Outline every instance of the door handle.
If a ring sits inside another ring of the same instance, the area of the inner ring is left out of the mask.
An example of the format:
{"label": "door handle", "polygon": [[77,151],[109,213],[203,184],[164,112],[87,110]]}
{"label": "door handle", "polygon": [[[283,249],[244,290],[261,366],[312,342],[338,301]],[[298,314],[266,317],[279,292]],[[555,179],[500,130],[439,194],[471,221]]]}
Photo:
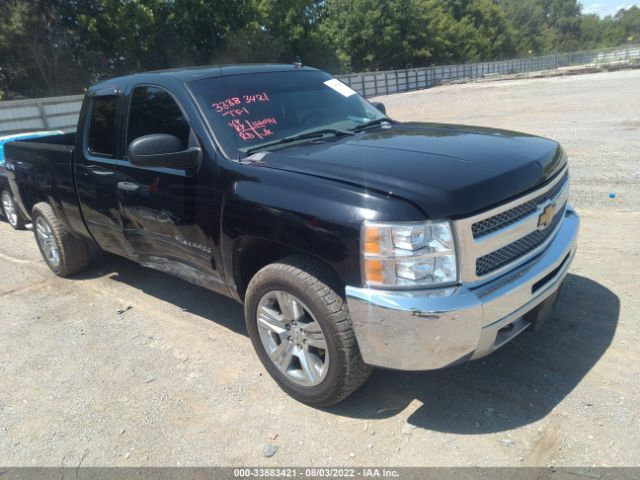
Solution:
{"label": "door handle", "polygon": [[113,175],[114,172],[112,170],[108,169],[101,165],[87,165],[82,167],[94,175],[106,176],[109,175]]}
{"label": "door handle", "polygon": [[132,182],[121,181],[123,182],[118,182],[117,185],[118,189],[127,192],[138,192],[140,188],[141,187],[137,184]]}

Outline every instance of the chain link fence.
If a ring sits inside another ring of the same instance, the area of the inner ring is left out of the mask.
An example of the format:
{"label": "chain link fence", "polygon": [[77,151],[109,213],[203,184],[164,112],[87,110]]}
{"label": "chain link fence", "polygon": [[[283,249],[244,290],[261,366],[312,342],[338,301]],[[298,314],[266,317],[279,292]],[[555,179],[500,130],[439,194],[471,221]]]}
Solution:
{"label": "chain link fence", "polygon": [[[339,75],[338,78],[365,97],[371,97],[424,89],[450,82],[458,82],[500,78],[504,76],[555,70],[555,74],[574,67],[594,68],[640,64],[640,44],[610,49],[595,50],[499,61],[452,65]],[[71,130],[75,128],[82,101],[82,95],[57,97],[0,102],[0,135],[38,130]]]}

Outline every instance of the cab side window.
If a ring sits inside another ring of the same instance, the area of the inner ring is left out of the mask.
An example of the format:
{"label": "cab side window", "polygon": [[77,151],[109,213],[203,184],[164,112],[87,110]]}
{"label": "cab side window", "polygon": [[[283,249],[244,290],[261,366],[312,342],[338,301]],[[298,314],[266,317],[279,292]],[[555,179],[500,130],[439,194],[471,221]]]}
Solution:
{"label": "cab side window", "polygon": [[115,136],[117,104],[118,98],[113,96],[93,97],[90,116],[88,138],[88,150],[92,154],[111,157],[114,155],[116,140]]}
{"label": "cab side window", "polygon": [[141,86],[134,89],[131,99],[127,139],[127,145],[137,138],[149,134],[170,134],[180,139],[185,149],[188,145],[190,127],[180,108],[168,92],[161,88],[152,86]]}

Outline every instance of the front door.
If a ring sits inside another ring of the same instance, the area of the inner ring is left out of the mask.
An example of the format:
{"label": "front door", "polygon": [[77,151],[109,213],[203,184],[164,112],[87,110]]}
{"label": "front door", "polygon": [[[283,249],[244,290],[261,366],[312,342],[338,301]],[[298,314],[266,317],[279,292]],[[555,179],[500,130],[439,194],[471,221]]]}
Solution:
{"label": "front door", "polygon": [[[144,265],[182,277],[192,282],[217,291],[224,291],[221,275],[214,260],[213,233],[218,224],[214,206],[214,169],[211,160],[205,156],[199,166],[194,169],[140,167],[129,163],[125,152],[124,158],[116,167],[118,201],[123,220],[124,234],[138,261]],[[164,133],[173,135],[180,139],[185,149],[198,144],[187,117],[174,98],[162,87],[151,85],[137,85],[131,92],[124,148],[134,140],[144,135]]]}

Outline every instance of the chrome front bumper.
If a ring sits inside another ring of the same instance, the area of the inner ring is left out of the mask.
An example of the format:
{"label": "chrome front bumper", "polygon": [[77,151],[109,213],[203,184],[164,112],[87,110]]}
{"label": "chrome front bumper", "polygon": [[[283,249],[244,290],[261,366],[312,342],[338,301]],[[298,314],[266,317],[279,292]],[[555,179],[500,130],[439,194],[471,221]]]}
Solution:
{"label": "chrome front bumper", "polygon": [[557,291],[565,278],[576,251],[579,217],[568,204],[562,224],[547,248],[536,257],[523,265],[477,288],[461,286],[434,290],[408,291],[388,291],[347,286],[346,290],[347,300],[353,326],[364,362],[370,365],[403,370],[426,370],[435,369],[486,356],[506,343],[531,325],[523,316]]}

